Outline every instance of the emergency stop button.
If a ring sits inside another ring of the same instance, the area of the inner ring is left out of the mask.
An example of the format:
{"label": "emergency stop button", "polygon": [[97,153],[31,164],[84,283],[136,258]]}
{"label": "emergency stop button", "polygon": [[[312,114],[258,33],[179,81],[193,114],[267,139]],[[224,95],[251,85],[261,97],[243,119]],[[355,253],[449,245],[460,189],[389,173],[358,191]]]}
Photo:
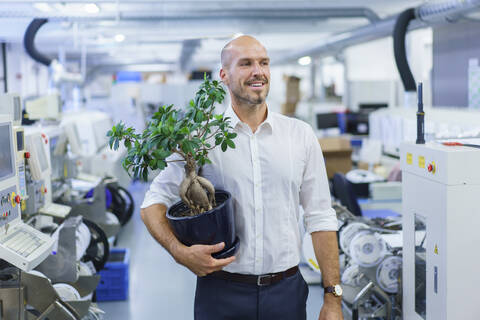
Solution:
{"label": "emergency stop button", "polygon": [[21,198],[18,194],[15,198],[15,202],[18,204],[20,204],[21,200]]}
{"label": "emergency stop button", "polygon": [[436,169],[435,162],[432,161],[430,164],[428,164],[427,168],[428,172],[432,172],[430,173],[435,174]]}

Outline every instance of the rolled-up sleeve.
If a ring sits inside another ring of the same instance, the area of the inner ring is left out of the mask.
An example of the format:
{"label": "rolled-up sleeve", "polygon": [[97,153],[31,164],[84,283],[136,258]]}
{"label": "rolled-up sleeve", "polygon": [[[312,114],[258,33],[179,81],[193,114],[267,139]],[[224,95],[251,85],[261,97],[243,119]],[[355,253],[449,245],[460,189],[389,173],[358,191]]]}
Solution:
{"label": "rolled-up sleeve", "polygon": [[[168,166],[158,174],[152,182],[149,189],[145,195],[141,208],[146,208],[155,204],[163,204],[168,208],[175,203],[180,200],[179,193],[179,187],[185,176],[184,165],[183,161],[168,162]],[[178,160],[180,157],[172,156],[166,160]]]}
{"label": "rolled-up sleeve", "polygon": [[306,231],[310,233],[317,231],[337,231],[338,227],[338,223],[335,210],[331,207],[331,198],[323,155],[318,141],[312,129],[308,128],[306,136],[306,140],[307,158],[300,190],[300,202],[304,210],[304,223]]}

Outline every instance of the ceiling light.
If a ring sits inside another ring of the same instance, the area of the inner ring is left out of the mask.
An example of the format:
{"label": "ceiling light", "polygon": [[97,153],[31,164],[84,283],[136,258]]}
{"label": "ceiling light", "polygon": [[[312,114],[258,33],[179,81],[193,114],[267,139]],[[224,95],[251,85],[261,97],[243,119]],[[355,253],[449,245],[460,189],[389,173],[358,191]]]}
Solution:
{"label": "ceiling light", "polygon": [[116,42],[123,42],[125,40],[125,36],[122,34],[116,34],[114,38]]}
{"label": "ceiling light", "polygon": [[32,5],[38,10],[44,12],[48,12],[52,11],[52,7],[47,3],[42,2],[40,3],[36,3]]}
{"label": "ceiling light", "polygon": [[234,39],[235,39],[244,35],[243,33],[239,32],[240,33],[236,33],[231,37]]}
{"label": "ceiling light", "polygon": [[100,8],[94,3],[87,3],[86,5],[85,3],[84,9],[87,13],[92,14],[98,13],[100,12]]}
{"label": "ceiling light", "polygon": [[310,64],[311,63],[311,59],[310,56],[306,56],[304,57],[303,57],[299,59],[298,58],[298,63],[301,65],[305,66]]}

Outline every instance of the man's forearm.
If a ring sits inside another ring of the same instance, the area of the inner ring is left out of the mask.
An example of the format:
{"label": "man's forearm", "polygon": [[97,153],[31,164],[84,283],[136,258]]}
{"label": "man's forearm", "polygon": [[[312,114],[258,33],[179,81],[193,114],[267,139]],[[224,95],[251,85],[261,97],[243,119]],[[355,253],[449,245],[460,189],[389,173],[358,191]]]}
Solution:
{"label": "man's forearm", "polygon": [[339,264],[339,259],[338,244],[337,239],[336,232],[332,231],[318,231],[311,234],[315,253],[321,272],[324,286],[328,286],[335,285],[340,283]]}
{"label": "man's forearm", "polygon": [[143,221],[151,235],[173,256],[175,260],[178,260],[179,251],[185,247],[175,236],[170,226],[166,217],[166,206],[162,204],[156,204],[141,210],[141,216]]}

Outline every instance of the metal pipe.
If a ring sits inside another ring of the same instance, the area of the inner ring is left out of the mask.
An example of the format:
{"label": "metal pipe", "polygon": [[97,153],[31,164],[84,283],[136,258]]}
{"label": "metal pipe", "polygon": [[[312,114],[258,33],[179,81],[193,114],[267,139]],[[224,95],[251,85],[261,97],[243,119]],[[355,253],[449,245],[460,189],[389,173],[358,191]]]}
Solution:
{"label": "metal pipe", "polygon": [[361,7],[339,8],[311,7],[308,6],[304,8],[276,5],[273,7],[267,7],[261,4],[261,6],[255,5],[251,7],[229,8],[206,8],[202,9],[194,8],[167,9],[163,8],[148,8],[144,10],[119,10],[119,12],[101,12],[97,14],[79,13],[46,12],[28,11],[17,11],[13,12],[3,11],[0,12],[0,18],[4,17],[13,18],[43,18],[51,20],[65,19],[74,20],[115,20],[119,16],[121,20],[199,20],[224,19],[235,19],[244,20],[259,19],[270,20],[274,19],[291,20],[306,19],[311,18],[316,19],[339,18],[359,18],[363,17],[372,22],[381,20],[376,13],[370,9]]}
{"label": "metal pipe", "polygon": [[[324,39],[317,45],[300,49],[283,56],[276,57],[272,57],[272,63],[277,64],[288,63],[301,57],[306,56],[316,56],[318,57],[332,55],[350,46],[386,37],[391,35],[398,15],[394,15],[364,27],[334,35]],[[480,0],[453,0],[443,3],[428,3],[415,8],[416,19],[410,22],[408,30],[412,30],[425,27],[432,25],[450,22],[452,16],[466,13],[470,13],[474,9],[480,8]]]}
{"label": "metal pipe", "polygon": [[359,315],[358,310],[358,306],[360,302],[361,299],[368,294],[370,290],[374,288],[374,283],[370,281],[367,285],[360,290],[360,291],[355,297],[352,303],[352,320],[358,320]]}
{"label": "metal pipe", "polygon": [[7,93],[8,89],[7,80],[7,69],[6,44],[4,41],[1,45],[2,53],[3,74],[4,90],[5,93]]}

